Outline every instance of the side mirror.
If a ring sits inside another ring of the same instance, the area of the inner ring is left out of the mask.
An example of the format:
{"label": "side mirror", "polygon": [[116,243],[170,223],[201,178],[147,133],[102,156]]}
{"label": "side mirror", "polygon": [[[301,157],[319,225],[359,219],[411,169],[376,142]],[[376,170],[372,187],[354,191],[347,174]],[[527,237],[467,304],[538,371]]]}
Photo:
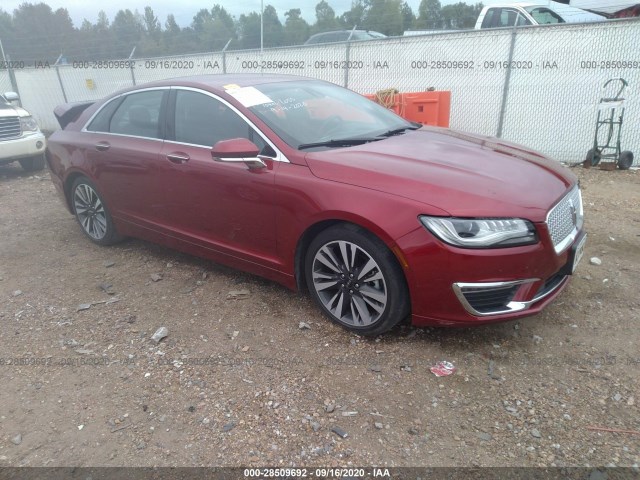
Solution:
{"label": "side mirror", "polygon": [[3,95],[7,101],[11,102],[19,100],[19,95],[15,92],[7,92],[3,94]]}
{"label": "side mirror", "polygon": [[213,147],[211,151],[212,156],[215,161],[234,163],[243,162],[251,169],[266,168],[266,163],[258,157],[259,151],[258,147],[246,138],[235,138],[233,139],[218,141]]}

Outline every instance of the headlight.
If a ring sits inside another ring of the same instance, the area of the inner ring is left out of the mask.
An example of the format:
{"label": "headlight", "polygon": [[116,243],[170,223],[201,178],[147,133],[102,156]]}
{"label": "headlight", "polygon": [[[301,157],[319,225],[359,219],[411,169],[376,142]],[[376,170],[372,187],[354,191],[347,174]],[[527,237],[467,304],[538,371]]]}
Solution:
{"label": "headlight", "polygon": [[469,248],[498,248],[533,244],[538,242],[535,228],[531,222],[521,219],[492,218],[482,219],[474,219],[420,216],[420,220],[425,227],[444,242],[460,247]]}
{"label": "headlight", "polygon": [[29,116],[25,117],[20,117],[20,121],[21,127],[23,131],[34,131],[34,132],[39,130],[37,123],[33,117]]}

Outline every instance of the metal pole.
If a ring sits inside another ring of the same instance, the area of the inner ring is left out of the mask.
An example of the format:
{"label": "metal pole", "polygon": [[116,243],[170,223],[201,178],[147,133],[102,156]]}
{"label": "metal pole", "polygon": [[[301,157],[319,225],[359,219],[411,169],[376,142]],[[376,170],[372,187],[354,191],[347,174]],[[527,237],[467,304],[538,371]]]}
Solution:
{"label": "metal pole", "polygon": [[60,84],[65,104],[66,103],[68,103],[68,99],[65,91],[64,86],[59,70],[59,68],[58,64],[63,55],[62,53],[61,53],[54,64],[55,70],[56,68],[56,73]]}
{"label": "metal pole", "polygon": [[[10,66],[11,65],[5,54],[3,46],[1,39],[0,40],[0,51],[2,55],[2,58],[6,67],[7,73],[9,77],[9,80],[11,84],[11,88],[19,95],[19,92],[17,84],[17,80],[15,79],[15,75]],[[23,105],[19,98],[18,101],[19,105]],[[0,92],[0,94],[3,93],[5,92]]]}
{"label": "metal pole", "polygon": [[222,51],[222,58],[223,74],[226,74],[226,51],[232,40],[232,38],[231,37],[225,46]]}
{"label": "metal pole", "polygon": [[503,132],[504,120],[508,95],[511,73],[511,64],[512,62],[516,39],[517,25],[519,14],[512,30],[510,46],[508,58],[508,64],[505,73],[505,78],[502,98],[497,130],[496,137],[501,138]]}
{"label": "metal pole", "polygon": [[344,87],[348,89],[349,73],[350,50],[350,41],[355,30],[358,25],[354,25],[350,33],[346,43],[345,59],[346,61],[345,65],[344,78]]}
{"label": "metal pole", "polygon": [[350,49],[350,41],[347,41],[346,44],[345,60],[346,60],[345,64],[344,77],[344,88],[348,88],[349,75],[349,71]]}
{"label": "metal pole", "polygon": [[264,14],[264,8],[263,6],[264,0],[261,0],[261,15],[260,36],[260,45],[261,57],[263,53],[264,28],[263,16]]}
{"label": "metal pole", "polygon": [[[131,62],[130,67],[131,74],[133,85],[134,86],[136,86],[136,81],[134,71],[133,62]],[[130,62],[132,59],[134,54],[137,47],[138,46],[134,46],[128,59]]]}
{"label": "metal pole", "polygon": [[8,65],[3,47],[2,41],[0,38],[0,51],[2,55],[2,58],[6,66],[7,65]]}
{"label": "metal pole", "polygon": [[357,25],[354,25],[351,31],[347,40],[348,41],[350,41],[354,32],[357,27]]}

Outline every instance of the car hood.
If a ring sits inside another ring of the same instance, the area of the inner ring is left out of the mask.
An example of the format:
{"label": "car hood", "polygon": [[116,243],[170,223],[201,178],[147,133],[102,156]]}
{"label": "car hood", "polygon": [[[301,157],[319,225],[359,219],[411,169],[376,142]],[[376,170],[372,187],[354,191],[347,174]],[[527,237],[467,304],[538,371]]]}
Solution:
{"label": "car hood", "polygon": [[17,116],[22,117],[29,116],[29,113],[25,110],[19,107],[4,103],[5,102],[0,102],[0,117],[13,117]]}
{"label": "car hood", "polygon": [[482,137],[446,129],[426,127],[419,130],[358,146],[307,153],[305,158],[312,173],[322,179],[354,185],[408,198],[425,204],[425,214],[438,212],[428,210],[429,205],[455,216],[467,217],[486,216],[510,216],[526,218],[532,221],[544,221],[548,210],[567,190],[575,181],[575,177],[560,164],[524,147],[490,137]]}

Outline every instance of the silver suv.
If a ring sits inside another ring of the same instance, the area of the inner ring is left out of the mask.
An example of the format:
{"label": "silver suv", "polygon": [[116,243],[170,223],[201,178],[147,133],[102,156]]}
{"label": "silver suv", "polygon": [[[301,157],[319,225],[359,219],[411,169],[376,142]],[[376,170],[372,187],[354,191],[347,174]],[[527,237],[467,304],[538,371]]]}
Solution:
{"label": "silver suv", "polygon": [[24,109],[11,103],[20,99],[15,92],[8,92],[0,96],[0,165],[18,161],[24,170],[29,171],[43,170],[45,163],[44,155],[46,144],[46,140],[32,116]]}

